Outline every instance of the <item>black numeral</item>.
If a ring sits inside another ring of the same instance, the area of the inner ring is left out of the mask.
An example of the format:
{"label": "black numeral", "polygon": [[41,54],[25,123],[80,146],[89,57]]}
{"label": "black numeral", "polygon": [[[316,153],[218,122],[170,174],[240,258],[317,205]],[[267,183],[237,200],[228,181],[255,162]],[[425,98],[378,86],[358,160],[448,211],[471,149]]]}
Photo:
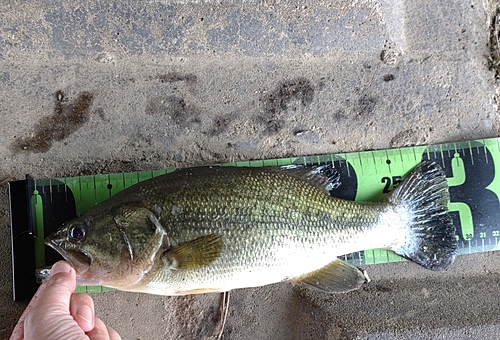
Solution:
{"label": "black numeral", "polygon": [[381,183],[385,183],[384,190],[383,188],[383,193],[389,193],[391,189],[391,185],[392,183],[392,188],[396,187],[397,185],[401,183],[402,177],[400,176],[392,176],[392,178],[388,177],[384,177],[381,179]]}

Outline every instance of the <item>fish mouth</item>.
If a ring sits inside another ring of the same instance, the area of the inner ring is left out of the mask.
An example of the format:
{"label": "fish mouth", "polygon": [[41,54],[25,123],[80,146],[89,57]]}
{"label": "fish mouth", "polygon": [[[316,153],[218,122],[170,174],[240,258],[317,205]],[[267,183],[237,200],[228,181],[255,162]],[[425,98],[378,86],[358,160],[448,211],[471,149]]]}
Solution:
{"label": "fish mouth", "polygon": [[75,270],[78,276],[80,276],[87,271],[92,263],[92,258],[87,254],[79,250],[73,249],[67,249],[63,248],[64,239],[51,239],[50,236],[46,238],[44,243],[59,253],[66,261],[70,263]]}

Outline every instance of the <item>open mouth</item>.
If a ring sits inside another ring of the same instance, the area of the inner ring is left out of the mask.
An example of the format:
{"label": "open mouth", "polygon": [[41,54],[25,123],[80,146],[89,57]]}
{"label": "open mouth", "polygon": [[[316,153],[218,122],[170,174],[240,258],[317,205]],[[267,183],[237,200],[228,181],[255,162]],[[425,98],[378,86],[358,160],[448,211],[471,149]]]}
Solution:
{"label": "open mouth", "polygon": [[77,275],[81,275],[91,266],[92,260],[90,256],[79,250],[75,249],[66,249],[62,247],[63,240],[57,239],[51,239],[49,237],[45,239],[45,244],[57,251],[64,259],[70,263],[73,268],[75,268]]}

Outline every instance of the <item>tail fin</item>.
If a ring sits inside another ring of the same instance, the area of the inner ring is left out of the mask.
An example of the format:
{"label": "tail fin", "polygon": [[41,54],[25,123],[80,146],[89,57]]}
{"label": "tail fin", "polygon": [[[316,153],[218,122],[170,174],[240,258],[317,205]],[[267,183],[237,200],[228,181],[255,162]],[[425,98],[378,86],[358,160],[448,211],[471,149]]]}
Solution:
{"label": "tail fin", "polygon": [[456,229],[447,210],[447,204],[449,200],[449,192],[444,172],[436,162],[424,161],[415,167],[403,181],[385,200],[393,204],[405,207],[409,217],[409,226],[407,238],[390,249],[394,252],[427,268],[436,271],[442,271],[452,264],[456,255],[457,246]]}

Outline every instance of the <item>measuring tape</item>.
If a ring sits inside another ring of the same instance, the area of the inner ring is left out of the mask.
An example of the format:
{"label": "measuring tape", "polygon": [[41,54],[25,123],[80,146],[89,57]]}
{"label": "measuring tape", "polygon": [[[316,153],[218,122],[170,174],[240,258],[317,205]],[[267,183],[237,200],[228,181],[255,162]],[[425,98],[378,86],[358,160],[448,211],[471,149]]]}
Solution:
{"label": "measuring tape", "polygon": [[[373,202],[379,201],[400,182],[404,175],[423,160],[432,160],[440,164],[446,174],[450,192],[449,209],[457,230],[458,244],[458,254],[466,254],[500,249],[500,138],[383,150],[241,162],[225,163],[220,166],[280,166],[292,164],[316,165],[330,163],[340,172],[341,186],[331,192],[332,196],[350,200]],[[122,190],[141,181],[173,171],[169,169],[154,171],[36,180],[29,177],[24,181],[10,182],[9,187],[11,209],[14,280],[14,300],[30,298],[36,289],[36,283],[33,274],[35,268],[54,262],[61,257],[54,251],[44,246],[43,239],[68,220],[84,212],[96,204],[105,200]],[[372,249],[345,255],[341,258],[357,266],[402,261],[401,257],[382,249]],[[79,287],[79,291],[90,292],[107,290],[102,287]],[[29,281],[28,288],[23,284],[25,280]]]}

